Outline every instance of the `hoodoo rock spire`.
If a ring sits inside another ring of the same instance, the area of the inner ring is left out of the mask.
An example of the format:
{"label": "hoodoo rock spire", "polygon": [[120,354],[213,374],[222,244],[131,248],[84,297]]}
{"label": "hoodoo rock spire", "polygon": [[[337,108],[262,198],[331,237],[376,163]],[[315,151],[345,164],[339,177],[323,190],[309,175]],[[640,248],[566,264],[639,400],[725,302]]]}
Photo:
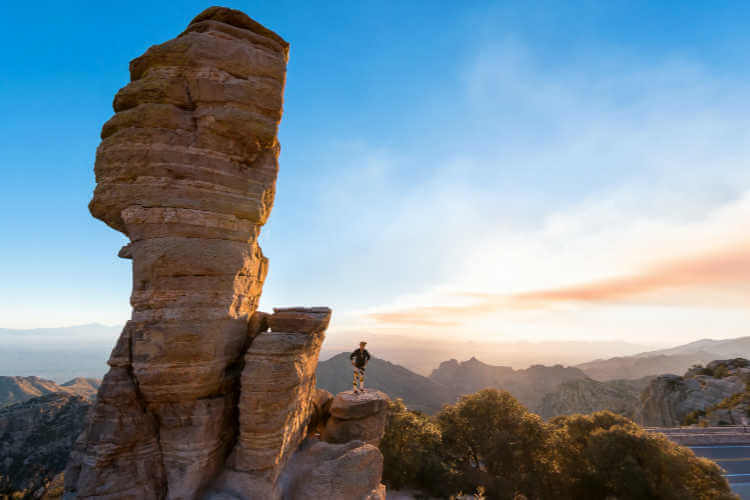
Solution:
{"label": "hoodoo rock spire", "polygon": [[[177,38],[152,47],[130,63],[131,81],[114,96],[114,116],[103,125],[95,166],[97,185],[89,208],[92,214],[131,239],[119,254],[133,260],[132,314],[116,345],[86,429],[77,441],[65,474],[65,499],[103,499],[305,498],[305,490],[286,464],[306,460],[300,445],[307,435],[315,391],[314,370],[331,312],[328,308],[291,308],[267,314],[256,311],[268,265],[257,239],[273,205],[280,147],[276,136],[281,118],[289,44],[241,12],[213,6],[197,16]],[[372,469],[367,481],[358,480],[354,496],[379,499],[384,491],[378,487],[383,459],[376,447],[356,441],[344,444],[326,444],[328,461],[353,452]],[[294,492],[284,490],[283,484],[296,484]]]}

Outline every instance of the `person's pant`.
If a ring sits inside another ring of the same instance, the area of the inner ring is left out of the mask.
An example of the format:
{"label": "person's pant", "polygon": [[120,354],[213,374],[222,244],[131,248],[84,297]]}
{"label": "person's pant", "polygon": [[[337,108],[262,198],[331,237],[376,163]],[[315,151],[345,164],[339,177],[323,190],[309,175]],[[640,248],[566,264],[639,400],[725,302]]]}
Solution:
{"label": "person's pant", "polygon": [[359,390],[364,389],[365,372],[364,369],[355,367],[353,370],[353,390]]}

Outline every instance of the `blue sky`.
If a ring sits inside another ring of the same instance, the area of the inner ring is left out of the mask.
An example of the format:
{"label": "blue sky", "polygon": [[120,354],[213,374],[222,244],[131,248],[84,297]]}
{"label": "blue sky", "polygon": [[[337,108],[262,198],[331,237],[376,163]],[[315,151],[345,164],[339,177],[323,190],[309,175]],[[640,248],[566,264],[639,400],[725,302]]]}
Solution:
{"label": "blue sky", "polygon": [[[703,282],[686,284],[663,277],[664,284],[622,297],[555,299],[520,308],[506,305],[515,295],[588,286],[669,267],[672,259],[699,259],[744,244],[750,204],[748,67],[750,6],[743,2],[529,2],[227,2],[287,38],[291,47],[280,139],[282,146],[277,199],[261,243],[271,265],[262,306],[331,305],[336,313],[333,332],[368,331],[503,339],[610,338],[675,341],[743,335],[748,319],[742,260],[737,273],[709,274]],[[0,34],[2,57],[0,140],[2,180],[0,184],[0,327],[19,328],[124,321],[129,316],[130,263],[115,256],[124,238],[90,216],[86,208],[94,186],[93,165],[100,127],[111,115],[111,98],[128,80],[128,62],[154,44],[173,38],[208,4],[197,2],[133,2],[126,5],[104,2],[48,2],[3,4],[0,13],[9,22]]]}

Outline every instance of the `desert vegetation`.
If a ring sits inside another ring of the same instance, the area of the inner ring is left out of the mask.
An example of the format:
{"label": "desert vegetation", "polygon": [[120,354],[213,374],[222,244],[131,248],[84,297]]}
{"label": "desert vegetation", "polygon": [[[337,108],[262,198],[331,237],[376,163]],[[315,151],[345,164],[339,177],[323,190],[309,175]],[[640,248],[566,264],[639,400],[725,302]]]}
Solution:
{"label": "desert vegetation", "polygon": [[480,485],[489,499],[625,499],[735,499],[718,465],[709,460],[695,456],[691,450],[677,445],[660,435],[649,434],[625,417],[606,411],[557,417],[548,422],[528,410],[506,391],[486,389],[463,397],[455,404],[446,406],[434,417],[411,411],[398,399],[391,403],[387,431],[380,445],[385,460],[384,480],[391,489],[416,488],[428,495],[447,498],[460,492],[473,493]]}

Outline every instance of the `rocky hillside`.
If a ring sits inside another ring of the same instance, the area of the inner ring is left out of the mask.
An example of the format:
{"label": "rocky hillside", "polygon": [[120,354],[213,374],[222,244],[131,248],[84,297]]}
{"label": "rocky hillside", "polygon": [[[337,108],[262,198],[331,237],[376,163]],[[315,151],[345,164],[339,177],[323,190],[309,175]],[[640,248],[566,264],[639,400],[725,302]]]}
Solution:
{"label": "rocky hillside", "polygon": [[544,395],[557,389],[560,384],[568,381],[585,379],[586,375],[581,370],[571,367],[534,365],[526,369],[517,370],[507,367],[489,365],[473,358],[460,363],[454,359],[444,362],[430,375],[430,379],[444,385],[456,394],[460,395],[473,393],[485,388],[494,388],[508,391],[522,403],[532,409],[538,408],[542,401]]}
{"label": "rocky hillside", "polygon": [[[674,426],[698,423],[709,414],[706,421],[717,423],[727,413],[723,411],[741,407],[750,377],[750,362],[742,357],[728,360],[716,360],[709,363],[705,367],[697,366],[687,371],[684,376],[670,375],[663,375],[654,379],[641,394],[642,420],[643,424],[649,426]],[[735,419],[734,415],[727,423]]]}
{"label": "rocky hillside", "polygon": [[654,377],[645,377],[637,380],[617,380],[602,382],[587,378],[565,382],[559,385],[557,389],[544,395],[541,403],[537,410],[542,417],[549,418],[560,415],[567,415],[579,413],[587,414],[603,410],[608,410],[628,417],[636,421],[640,421],[640,394]]}
{"label": "rocky hillside", "polygon": [[653,376],[667,374],[682,374],[692,366],[698,364],[704,364],[721,357],[709,352],[698,352],[685,354],[663,354],[636,356],[618,357],[602,360],[597,360],[575,366],[591,378],[602,381],[621,379],[637,379],[647,376]]}
{"label": "rocky hillside", "polygon": [[[461,363],[454,359],[442,363],[428,379],[403,367],[378,358],[373,358],[367,368],[367,386],[383,390],[393,397],[401,398],[408,408],[431,414],[436,413],[444,404],[453,403],[462,395],[471,394],[485,388],[493,388],[507,390],[529,408],[547,417],[564,414],[583,413],[606,409],[630,416],[638,414],[640,392],[649,380],[599,382],[589,379],[579,370],[558,365],[549,367],[538,365],[522,370],[515,370],[509,367],[489,365],[473,358]],[[318,364],[317,373],[317,386],[335,393],[351,387],[351,371],[348,353],[342,353]]]}
{"label": "rocky hillside", "polygon": [[705,364],[715,360],[739,357],[750,358],[750,336],[731,339],[719,340],[705,339],[670,348],[646,352],[635,355],[600,359],[577,365],[582,370],[590,377],[597,380],[628,379],[635,379],[651,375],[675,374],[679,375],[684,373],[692,366],[698,364]]}
{"label": "rocky hillside", "polygon": [[[402,398],[408,407],[417,408],[429,413],[465,394],[470,394],[487,387],[506,390],[531,410],[546,418],[561,415],[609,410],[626,416],[648,426],[673,426],[704,421],[713,425],[744,423],[748,421],[750,402],[750,393],[745,393],[745,386],[750,376],[750,369],[743,358],[711,361],[704,367],[700,365],[687,371],[684,376],[671,375],[647,376],[632,380],[617,380],[599,381],[589,378],[579,369],[557,365],[550,367],[538,365],[522,370],[490,365],[473,358],[463,362],[452,360],[444,362],[426,379],[402,367],[380,360],[373,360],[368,373],[369,384]],[[320,383],[336,389],[346,387],[349,383],[348,355],[342,353],[319,366]]]}
{"label": "rocky hillside", "polygon": [[717,404],[708,408],[704,411],[698,410],[687,416],[685,420],[690,424],[696,422],[701,425],[714,426],[735,425],[750,426],[750,391],[746,390],[744,392],[733,395],[726,398]]}
{"label": "rocky hillside", "polygon": [[0,410],[0,498],[7,494],[9,498],[32,498],[32,493],[38,492],[46,486],[56,474],[63,472],[73,443],[83,429],[90,403],[82,396],[58,392],[54,392],[40,397],[35,397]]}
{"label": "rocky hillside", "polygon": [[[368,363],[365,386],[383,390],[393,398],[401,398],[410,409],[432,414],[439,411],[443,404],[454,402],[457,396],[454,391],[440,383],[411,371],[403,367],[378,358],[374,357]],[[352,372],[348,353],[341,353],[325,361],[319,362],[316,373],[317,381],[317,386],[335,394],[352,388]]]}
{"label": "rocky hillside", "polygon": [[8,406],[47,394],[56,393],[61,393],[80,396],[88,400],[94,400],[101,380],[90,378],[75,378],[63,384],[58,384],[53,381],[33,376],[28,377],[0,376],[0,407]]}

